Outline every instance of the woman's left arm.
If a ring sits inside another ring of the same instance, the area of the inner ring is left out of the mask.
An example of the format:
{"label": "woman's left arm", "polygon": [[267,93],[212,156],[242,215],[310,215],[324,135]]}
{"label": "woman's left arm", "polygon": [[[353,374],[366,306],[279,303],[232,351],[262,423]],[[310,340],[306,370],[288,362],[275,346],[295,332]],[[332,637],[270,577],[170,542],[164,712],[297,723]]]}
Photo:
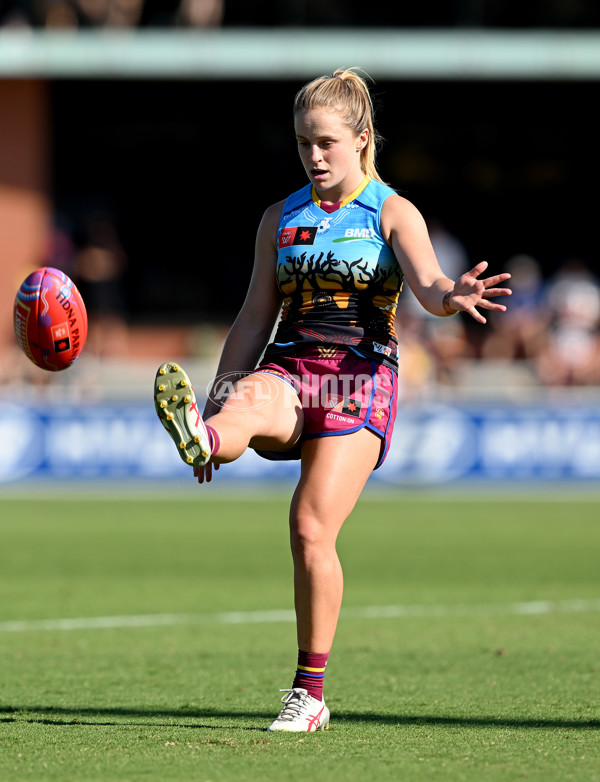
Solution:
{"label": "woman's left arm", "polygon": [[382,210],[381,223],[383,234],[396,256],[409,286],[423,307],[432,314],[444,317],[463,311],[467,312],[477,321],[484,324],[486,320],[476,308],[499,311],[505,311],[506,307],[490,300],[498,296],[511,295],[511,289],[497,286],[510,278],[510,274],[505,273],[479,279],[487,267],[487,262],[481,262],[454,281],[445,276],[435,255],[423,217],[413,204],[400,196],[392,195],[385,202]]}

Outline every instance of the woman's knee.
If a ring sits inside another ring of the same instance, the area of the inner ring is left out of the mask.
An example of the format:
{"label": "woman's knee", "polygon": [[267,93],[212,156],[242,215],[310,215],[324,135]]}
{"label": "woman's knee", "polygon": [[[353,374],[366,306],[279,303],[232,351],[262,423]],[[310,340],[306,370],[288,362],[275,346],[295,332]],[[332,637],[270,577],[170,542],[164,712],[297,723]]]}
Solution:
{"label": "woman's knee", "polygon": [[322,518],[319,513],[311,509],[297,509],[290,515],[290,538],[292,553],[296,556],[305,556],[310,552],[327,551],[335,548],[338,526],[330,524],[331,520]]}

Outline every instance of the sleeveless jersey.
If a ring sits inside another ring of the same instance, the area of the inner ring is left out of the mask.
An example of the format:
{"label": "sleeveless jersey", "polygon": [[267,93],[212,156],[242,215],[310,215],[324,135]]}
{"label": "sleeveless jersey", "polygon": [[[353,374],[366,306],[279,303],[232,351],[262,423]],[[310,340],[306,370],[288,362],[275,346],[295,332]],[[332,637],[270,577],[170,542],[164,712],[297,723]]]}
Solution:
{"label": "sleeveless jersey", "polygon": [[397,338],[394,327],[397,302],[404,277],[395,255],[382,236],[380,219],[383,203],[395,190],[367,177],[363,182],[334,212],[329,213],[322,209],[316,192],[310,184],[289,196],[284,205],[277,233],[277,285],[283,297],[281,316],[273,342],[267,348],[266,357],[292,353],[297,349],[311,346],[344,345],[369,358],[397,369]]}

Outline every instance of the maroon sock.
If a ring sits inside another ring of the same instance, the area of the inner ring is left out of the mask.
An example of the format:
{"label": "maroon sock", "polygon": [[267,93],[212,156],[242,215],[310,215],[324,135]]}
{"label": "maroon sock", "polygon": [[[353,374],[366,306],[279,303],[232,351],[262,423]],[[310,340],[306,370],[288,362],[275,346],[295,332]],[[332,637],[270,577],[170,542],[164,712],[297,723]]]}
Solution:
{"label": "maroon sock", "polygon": [[321,701],[323,700],[323,685],[326,665],[328,660],[329,654],[313,653],[299,650],[298,655],[298,664],[293,684],[293,688],[304,688],[313,697]]}
{"label": "maroon sock", "polygon": [[205,424],[207,431],[209,435],[211,450],[211,457],[217,454],[219,450],[220,446],[220,439],[218,434],[212,426]]}

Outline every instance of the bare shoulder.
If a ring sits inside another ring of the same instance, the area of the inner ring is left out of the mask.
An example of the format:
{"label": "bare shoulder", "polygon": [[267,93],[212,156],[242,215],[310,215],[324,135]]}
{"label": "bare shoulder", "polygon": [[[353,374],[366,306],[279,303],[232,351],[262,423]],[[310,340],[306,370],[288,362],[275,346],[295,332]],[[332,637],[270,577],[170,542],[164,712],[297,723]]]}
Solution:
{"label": "bare shoulder", "polygon": [[283,199],[269,206],[265,211],[265,216],[269,215],[276,215],[277,219],[279,219],[285,203],[287,199]]}
{"label": "bare shoulder", "polygon": [[274,238],[281,218],[281,214],[286,200],[284,199],[268,207],[265,211],[262,218],[260,226],[260,231],[266,233]]}
{"label": "bare shoulder", "polygon": [[382,208],[381,217],[382,228],[386,237],[395,231],[401,230],[405,227],[424,225],[424,219],[421,213],[413,203],[407,199],[397,194],[391,194],[385,201]]}
{"label": "bare shoulder", "polygon": [[264,212],[256,234],[255,247],[255,264],[260,265],[264,264],[270,270],[272,267],[273,257],[276,253],[277,231],[283,207],[285,201],[281,201],[270,206]]}

